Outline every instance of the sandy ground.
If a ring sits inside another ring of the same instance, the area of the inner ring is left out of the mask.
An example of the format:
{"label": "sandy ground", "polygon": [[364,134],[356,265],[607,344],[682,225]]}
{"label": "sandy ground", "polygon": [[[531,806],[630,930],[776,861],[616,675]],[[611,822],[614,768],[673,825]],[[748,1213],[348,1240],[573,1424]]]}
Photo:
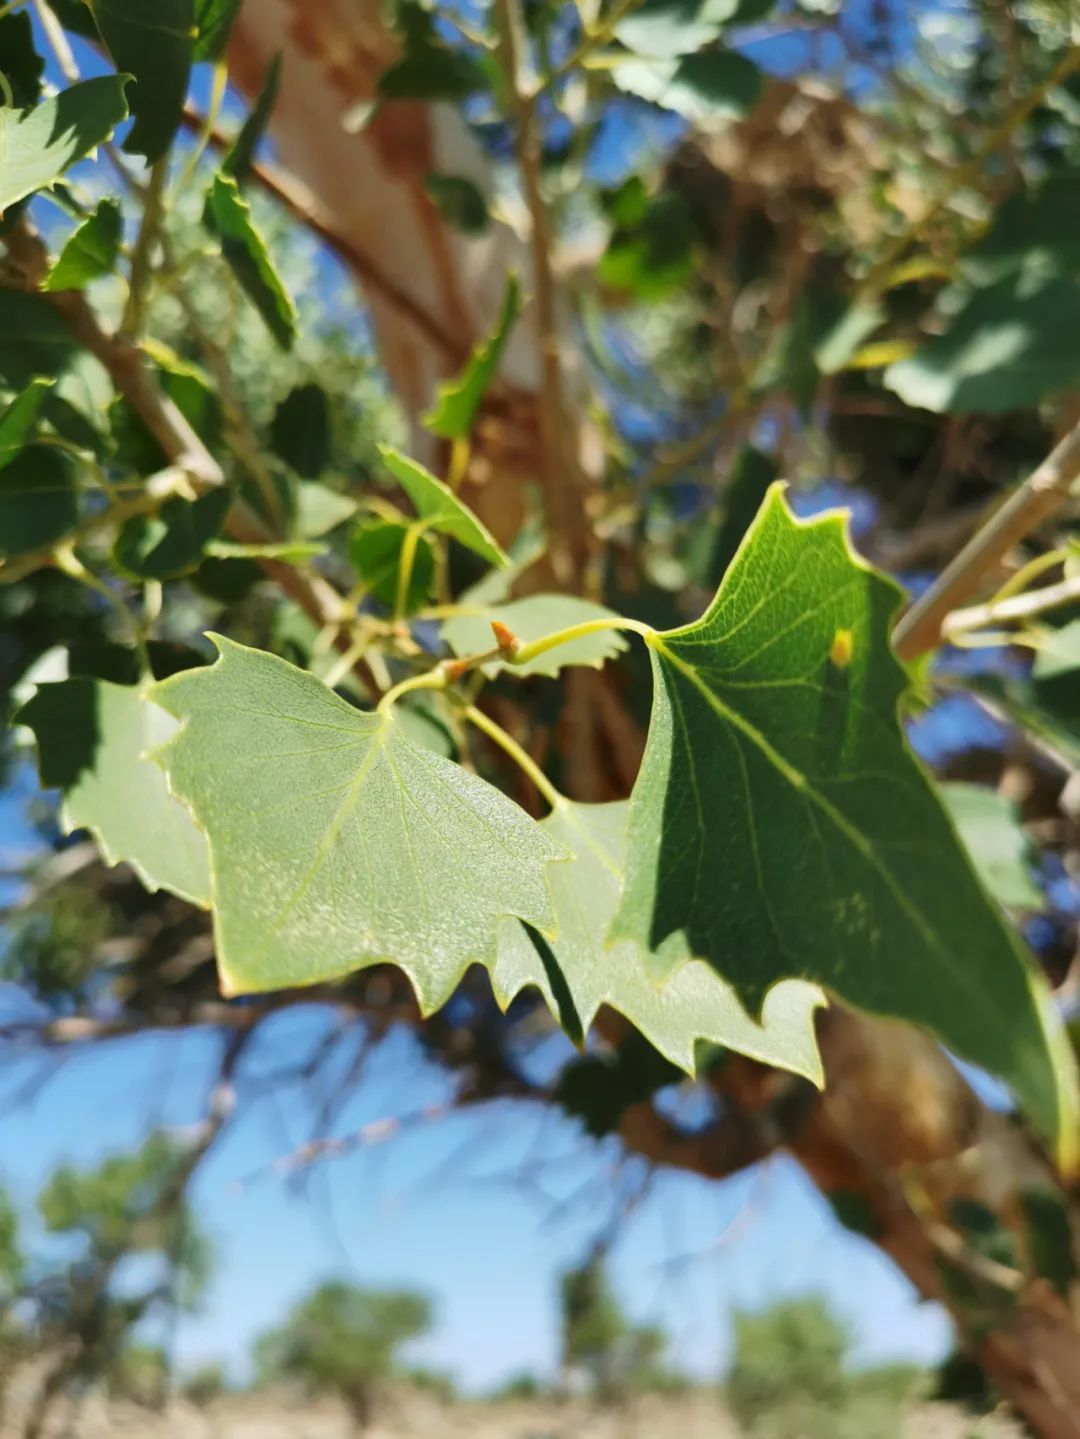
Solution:
{"label": "sandy ground", "polygon": [[[389,1401],[365,1439],[740,1439],[740,1433],[715,1397],[700,1393],[677,1397],[645,1397],[622,1412],[599,1411],[580,1403],[481,1403],[464,1401],[442,1406],[423,1395]],[[47,1431],[47,1439],[356,1439],[346,1413],[334,1403],[303,1403],[291,1395],[228,1396],[203,1411],[179,1402],[162,1415],[128,1404],[107,1404],[100,1396],[89,1396],[77,1415],[59,1409]],[[898,1421],[897,1439],[972,1439],[1019,1439],[1021,1430],[1004,1421],[976,1421],[944,1406],[921,1406]],[[0,1439],[20,1439],[23,1396],[15,1393],[8,1402],[8,1420],[0,1428]]]}

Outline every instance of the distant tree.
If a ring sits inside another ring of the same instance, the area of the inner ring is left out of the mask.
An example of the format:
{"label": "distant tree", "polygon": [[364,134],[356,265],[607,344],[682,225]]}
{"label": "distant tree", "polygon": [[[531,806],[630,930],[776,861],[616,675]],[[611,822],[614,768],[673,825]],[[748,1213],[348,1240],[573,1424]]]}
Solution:
{"label": "distant tree", "polygon": [[844,1366],[850,1339],[845,1327],[818,1297],[779,1303],[759,1313],[735,1315],[735,1352],[726,1387],[728,1403],[738,1422],[753,1439],[883,1439],[896,1439],[901,1405],[912,1396],[918,1375],[916,1368],[898,1365],[852,1373]]}
{"label": "distant tree", "polygon": [[106,1376],[106,1388],[110,1398],[121,1399],[149,1408],[160,1407],[164,1399],[168,1375],[168,1358],[160,1347],[128,1342],[116,1354]]}
{"label": "distant tree", "polygon": [[0,1190],[0,1429],[2,1431],[6,1393],[9,1378],[25,1342],[25,1336],[21,1326],[17,1324],[13,1313],[14,1305],[18,1297],[24,1262],[19,1240],[18,1216],[6,1191]]}
{"label": "distant tree", "polygon": [[664,1364],[665,1335],[655,1326],[636,1326],[628,1320],[610,1286],[601,1257],[594,1255],[581,1266],[565,1272],[560,1282],[564,1384],[571,1384],[575,1375],[583,1375],[591,1395],[603,1403],[621,1402],[633,1392],[669,1388],[680,1379]]}
{"label": "distant tree", "polygon": [[533,1373],[526,1371],[511,1376],[492,1391],[489,1397],[492,1403],[535,1400],[543,1396],[547,1391],[547,1386]]}
{"label": "distant tree", "polygon": [[452,1403],[458,1398],[458,1389],[453,1375],[444,1371],[422,1367],[410,1367],[404,1371],[402,1376],[405,1382],[415,1390],[429,1395],[445,1405]]}
{"label": "distant tree", "polygon": [[255,1350],[256,1370],[261,1382],[283,1379],[299,1382],[309,1393],[333,1393],[343,1401],[351,1414],[357,1435],[367,1432],[381,1391],[394,1379],[403,1375],[398,1352],[406,1342],[424,1333],[431,1326],[431,1302],[422,1294],[398,1290],[368,1290],[337,1282],[322,1284],[294,1307],[283,1324],[259,1337]]}
{"label": "distant tree", "polygon": [[225,1393],[230,1387],[224,1369],[219,1363],[211,1362],[203,1365],[186,1376],[181,1382],[180,1391],[189,1402],[200,1407],[207,1405]]}
{"label": "distant tree", "polygon": [[[38,1209],[48,1231],[69,1239],[77,1252],[68,1262],[29,1273],[21,1294],[30,1313],[34,1344],[49,1360],[26,1422],[23,1439],[40,1439],[56,1401],[65,1393],[77,1394],[101,1380],[109,1391],[151,1402],[165,1393],[166,1365],[161,1353],[131,1342],[135,1326],[159,1312],[194,1306],[208,1276],[211,1252],[181,1194],[189,1153],[164,1135],[154,1134],[134,1153],[110,1157],[95,1169],[81,1171],[66,1165],[55,1172],[38,1197]],[[143,1284],[117,1283],[122,1263],[135,1255],[150,1261]]]}

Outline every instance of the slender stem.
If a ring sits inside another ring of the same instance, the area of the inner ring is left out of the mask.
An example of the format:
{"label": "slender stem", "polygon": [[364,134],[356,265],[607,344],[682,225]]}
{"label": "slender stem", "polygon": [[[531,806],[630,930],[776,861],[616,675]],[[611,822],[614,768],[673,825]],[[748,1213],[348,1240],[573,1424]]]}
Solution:
{"label": "slender stem", "polygon": [[15,102],[14,93],[6,75],[0,70],[0,103],[9,108],[15,108]]}
{"label": "slender stem", "polygon": [[447,674],[441,665],[430,670],[402,681],[388,690],[382,697],[377,706],[377,712],[384,714],[406,693],[422,689],[444,690],[447,684]]}
{"label": "slender stem", "polygon": [[1010,548],[1067,501],[1073,484],[1080,476],[1080,423],[1071,430],[1029,478],[1004,503],[950,563],[926,593],[902,615],[892,634],[897,655],[910,660],[938,644],[947,616],[973,594]]}
{"label": "slender stem", "polygon": [[522,645],[513,654],[504,656],[509,664],[520,666],[565,643],[597,633],[614,630],[623,630],[632,632],[647,638],[655,633],[653,627],[642,622],[618,616],[583,622]]}
{"label": "slender stem", "polygon": [[463,711],[466,718],[486,735],[508,755],[531,781],[544,799],[554,810],[564,802],[562,796],[531,757],[513,737],[495,721],[474,705],[467,705]]}
{"label": "slender stem", "polygon": [[1027,590],[1033,581],[1048,571],[1063,564],[1069,553],[1068,548],[1062,547],[1040,554],[1020,567],[998,591],[993,597],[991,603],[997,603]]}
{"label": "slender stem", "polygon": [[515,152],[531,223],[532,276],[541,368],[540,423],[543,480],[550,520],[550,559],[555,576],[563,583],[573,581],[578,549],[590,535],[577,487],[578,462],[568,443],[561,365],[556,285],[551,260],[551,228],[541,180],[541,136],[536,113],[536,101],[523,84],[522,72],[525,29],[519,0],[496,0],[495,12],[499,36],[498,57],[511,97],[515,121]]}
{"label": "slender stem", "polygon": [[211,93],[207,110],[197,133],[195,142],[187,160],[176,188],[176,194],[182,194],[194,179],[198,165],[210,143],[218,122],[226,93],[228,80],[228,67],[224,60],[219,60],[214,67]]}
{"label": "slender stem", "polygon": [[407,526],[402,542],[399,561],[393,618],[396,623],[405,615],[408,605],[408,596],[413,573],[418,545],[426,525],[424,521],[414,521]]}
{"label": "slender stem", "polygon": [[1008,624],[1026,620],[1066,604],[1080,600],[1080,576],[1066,578],[1059,583],[1002,599],[996,599],[985,604],[955,611],[948,616],[943,626],[944,638],[951,641],[958,635],[992,625]]}
{"label": "slender stem", "polygon": [[40,24],[48,42],[53,51],[62,74],[69,85],[78,82],[80,78],[80,71],[63,28],[46,0],[34,0],[35,10]]}
{"label": "slender stem", "polygon": [[91,572],[78,558],[70,544],[60,544],[54,550],[54,560],[56,567],[100,596],[121,616],[130,633],[144,674],[152,676],[149,654],[143,629],[138,619],[123,599],[98,577]]}
{"label": "slender stem", "polygon": [[145,196],[142,220],[132,256],[128,296],[119,330],[133,339],[138,339],[142,329],[148,292],[153,273],[153,252],[160,225],[163,195],[168,173],[168,157],[164,157],[155,163],[151,170]]}
{"label": "slender stem", "polygon": [[467,436],[456,437],[452,442],[447,478],[448,485],[455,493],[460,487],[467,472],[470,454],[470,443]]}
{"label": "slender stem", "polygon": [[371,635],[363,635],[355,640],[349,648],[340,655],[323,677],[323,682],[329,689],[333,689],[350,673],[369,647],[371,643]]}

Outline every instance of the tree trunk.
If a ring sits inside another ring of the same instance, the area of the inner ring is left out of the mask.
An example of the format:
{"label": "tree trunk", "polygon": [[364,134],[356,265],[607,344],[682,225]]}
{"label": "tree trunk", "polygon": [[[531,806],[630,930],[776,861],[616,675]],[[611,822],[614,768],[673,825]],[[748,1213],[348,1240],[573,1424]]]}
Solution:
{"label": "tree trunk", "polygon": [[[946,1304],[962,1337],[999,1389],[1044,1439],[1080,1439],[1080,1288],[1072,1279],[1076,1208],[1047,1161],[1015,1123],[984,1105],[930,1039],[905,1027],[832,1010],[820,1028],[829,1086],[816,1098],[797,1082],[748,1063],[727,1067],[739,1085],[746,1133],[734,1161],[730,1133],[714,1135],[719,1160],[710,1159],[709,1137],[669,1145],[655,1113],[632,1112],[622,1130],[626,1141],[654,1159],[719,1176],[784,1144],[850,1223],[857,1222],[925,1296]],[[493,324],[507,267],[529,274],[528,245],[504,223],[477,240],[447,227],[426,193],[424,179],[432,170],[484,179],[485,160],[454,110],[400,101],[382,109],[361,133],[351,133],[346,117],[374,94],[377,76],[396,52],[375,0],[246,0],[229,52],[233,79],[250,95],[274,52],[284,52],[283,82],[272,131],[278,151],[318,227],[352,267],[371,310],[383,363],[414,428],[416,454],[431,458],[433,443],[416,424],[440,379],[455,371],[470,344]],[[517,330],[477,433],[467,495],[500,539],[511,539],[521,520],[522,478],[544,476],[540,416],[541,361],[535,324],[528,314]],[[576,794],[596,798],[636,757],[637,738],[621,730],[613,761],[608,730],[597,744],[597,713],[619,708],[597,698],[596,675],[571,670]],[[584,472],[590,469],[588,428],[579,423],[573,444]],[[1009,1263],[986,1253],[988,1238],[1013,1247]]]}

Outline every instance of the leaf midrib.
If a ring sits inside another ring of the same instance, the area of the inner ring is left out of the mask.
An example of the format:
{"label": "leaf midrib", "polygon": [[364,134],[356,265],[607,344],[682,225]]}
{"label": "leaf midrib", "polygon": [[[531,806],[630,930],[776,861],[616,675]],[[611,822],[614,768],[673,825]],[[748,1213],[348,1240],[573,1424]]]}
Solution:
{"label": "leaf midrib", "polygon": [[810,799],[856,849],[879,877],[930,947],[942,958],[946,966],[966,990],[979,1009],[993,1020],[992,1028],[1001,1028],[1001,1015],[987,1000],[981,988],[972,981],[964,966],[952,964],[952,954],[878,857],[871,843],[802,772],[783,756],[751,721],[729,706],[712,691],[694,668],[665,645],[660,634],[646,636],[646,642],[678,672],[694,686],[717,715],[747,737],[793,788]]}

